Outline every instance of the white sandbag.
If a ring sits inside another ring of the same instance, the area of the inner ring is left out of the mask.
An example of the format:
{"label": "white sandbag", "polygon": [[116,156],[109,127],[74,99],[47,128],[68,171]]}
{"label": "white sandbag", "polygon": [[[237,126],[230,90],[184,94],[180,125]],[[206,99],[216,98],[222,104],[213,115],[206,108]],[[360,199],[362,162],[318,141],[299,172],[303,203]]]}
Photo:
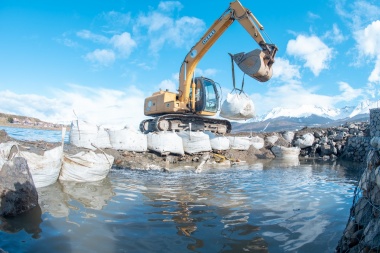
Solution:
{"label": "white sandbag", "polygon": [[161,154],[168,154],[170,153],[175,154],[184,155],[184,151],[183,147],[182,140],[176,133],[172,132],[155,132],[151,133],[147,133],[147,148],[150,150],[157,152]]}
{"label": "white sandbag", "polygon": [[230,147],[231,149],[240,150],[248,150],[251,144],[251,138],[242,136],[228,136],[228,138],[230,141]]}
{"label": "white sandbag", "polygon": [[189,154],[192,154],[202,152],[210,151],[212,150],[209,136],[206,134],[202,132],[198,132],[180,131],[181,132],[177,132],[178,136],[182,138],[183,147],[185,152]]}
{"label": "white sandbag", "polygon": [[64,157],[61,172],[58,180],[69,181],[88,182],[101,180],[105,178],[109,172],[114,160],[114,157],[103,153],[96,153],[92,151],[83,151],[73,155],[64,155]]}
{"label": "white sandbag", "polygon": [[299,147],[289,147],[277,146],[273,146],[271,149],[271,150],[277,158],[288,159],[294,159],[299,157],[300,149]]}
{"label": "white sandbag", "polygon": [[140,132],[132,129],[126,128],[119,130],[110,130],[108,131],[110,143],[113,149],[116,149],[129,151],[142,152],[147,151],[147,136]]}
{"label": "white sandbag", "polygon": [[303,135],[296,140],[295,141],[295,145],[301,148],[306,148],[312,146],[314,142],[314,135],[310,133],[307,133]]}
{"label": "white sandbag", "polygon": [[36,188],[44,187],[55,183],[59,176],[62,164],[63,148],[60,146],[49,150],[45,151],[43,155],[39,155],[28,151],[20,151],[17,156],[23,157],[27,160],[28,166],[34,182]]}
{"label": "white sandbag", "polygon": [[251,144],[254,148],[259,149],[263,148],[264,146],[264,139],[258,136],[255,136],[250,138]]}
{"label": "white sandbag", "polygon": [[207,134],[209,137],[212,150],[220,151],[223,150],[228,150],[230,147],[230,142],[228,138],[224,136],[219,136],[211,132],[207,131],[204,133]]}
{"label": "white sandbag", "polygon": [[252,118],[255,116],[255,110],[253,102],[247,95],[243,93],[241,94],[233,94],[229,93],[228,95],[227,93],[227,99],[223,102],[220,113],[220,116],[227,119],[234,120],[243,120],[247,119]]}
{"label": "white sandbag", "polygon": [[76,120],[71,123],[71,129],[69,139],[70,144],[80,147],[87,148],[93,150],[97,149],[95,147],[102,148],[111,148],[111,144],[109,138],[108,132],[103,128],[93,124],[91,124],[85,121],[80,120]]}

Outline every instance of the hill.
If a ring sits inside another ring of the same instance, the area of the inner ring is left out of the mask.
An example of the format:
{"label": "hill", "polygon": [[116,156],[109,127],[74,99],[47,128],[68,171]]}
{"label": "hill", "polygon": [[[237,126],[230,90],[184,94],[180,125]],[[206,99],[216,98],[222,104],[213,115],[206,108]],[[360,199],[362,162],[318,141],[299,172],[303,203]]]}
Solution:
{"label": "hill", "polygon": [[61,129],[63,125],[61,124],[55,124],[48,122],[43,121],[37,118],[30,117],[18,115],[2,113],[0,113],[0,126],[12,127],[27,128],[44,129],[48,129],[52,130]]}

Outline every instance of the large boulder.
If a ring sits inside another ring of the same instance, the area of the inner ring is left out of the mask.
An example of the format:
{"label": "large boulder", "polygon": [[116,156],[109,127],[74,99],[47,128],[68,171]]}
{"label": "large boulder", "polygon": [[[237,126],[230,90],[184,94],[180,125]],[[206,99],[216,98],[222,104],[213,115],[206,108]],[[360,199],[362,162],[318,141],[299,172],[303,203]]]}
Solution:
{"label": "large boulder", "polygon": [[314,141],[314,135],[310,133],[306,133],[299,137],[295,140],[294,144],[302,149],[304,148],[311,147],[313,145]]}
{"label": "large boulder", "polygon": [[30,210],[38,205],[38,194],[31,175],[26,159],[20,157],[16,157],[11,160],[5,162],[0,170],[0,216],[15,216]]}

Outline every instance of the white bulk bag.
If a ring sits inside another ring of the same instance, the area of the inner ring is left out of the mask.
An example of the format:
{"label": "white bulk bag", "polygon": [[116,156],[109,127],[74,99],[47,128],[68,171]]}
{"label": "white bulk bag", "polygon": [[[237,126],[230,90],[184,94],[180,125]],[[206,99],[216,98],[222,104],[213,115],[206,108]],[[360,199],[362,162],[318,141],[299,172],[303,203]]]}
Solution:
{"label": "white bulk bag", "polygon": [[117,149],[131,151],[142,152],[147,151],[147,136],[140,132],[132,129],[124,128],[125,129],[117,130],[110,130],[108,131],[110,143],[113,149]]}
{"label": "white bulk bag", "polygon": [[289,147],[277,146],[273,146],[271,149],[271,150],[277,158],[288,159],[293,159],[297,158],[298,159],[300,152],[300,148],[298,147]]}
{"label": "white bulk bag", "polygon": [[[80,147],[87,148],[93,150],[97,149],[95,147],[102,148],[111,148],[111,145],[107,131],[101,127],[81,120],[76,120],[71,123],[71,129],[69,139],[70,144]],[[92,146],[95,145],[96,147]]]}
{"label": "white bulk bag", "polygon": [[44,187],[55,183],[59,176],[62,164],[63,148],[64,147],[61,146],[45,151],[43,155],[39,155],[28,151],[20,151],[18,156],[25,158],[27,160],[28,166],[34,182],[36,188]]}
{"label": "white bulk bag", "polygon": [[295,145],[301,148],[306,148],[312,146],[314,142],[314,135],[310,133],[307,133],[303,135],[295,141]]}
{"label": "white bulk bag", "polygon": [[255,137],[251,137],[250,142],[251,140],[251,144],[254,148],[259,149],[263,148],[264,146],[264,139],[258,136],[253,136]]}
{"label": "white bulk bag", "polygon": [[114,157],[103,153],[96,153],[92,151],[83,151],[73,155],[64,155],[64,157],[61,172],[59,178],[60,180],[67,181],[88,182],[101,180],[106,177],[114,161]]}
{"label": "white bulk bag", "polygon": [[240,150],[248,150],[251,144],[251,138],[247,137],[235,136],[228,136],[228,138],[230,142],[230,147],[231,149]]}
{"label": "white bulk bag", "polygon": [[206,131],[205,134],[207,134],[209,137],[212,150],[216,150],[219,151],[224,150],[228,150],[230,147],[230,142],[228,138],[224,136],[219,136],[209,131]]}
{"label": "white bulk bag", "polygon": [[229,93],[228,95],[227,93],[227,99],[223,102],[220,113],[220,116],[227,119],[234,120],[244,120],[249,118],[253,118],[255,115],[255,111],[253,102],[247,95],[243,93],[239,94],[233,94]]}
{"label": "white bulk bag", "polygon": [[210,139],[208,135],[202,132],[180,131],[181,132],[177,132],[178,136],[182,138],[183,147],[185,152],[189,154],[192,154],[202,152],[210,151],[212,150],[210,142]]}
{"label": "white bulk bag", "polygon": [[172,132],[154,132],[152,133],[148,133],[147,136],[147,148],[150,150],[157,152],[161,154],[165,154],[170,153],[175,154],[184,155],[184,151],[182,142],[182,138],[179,137],[176,133]]}

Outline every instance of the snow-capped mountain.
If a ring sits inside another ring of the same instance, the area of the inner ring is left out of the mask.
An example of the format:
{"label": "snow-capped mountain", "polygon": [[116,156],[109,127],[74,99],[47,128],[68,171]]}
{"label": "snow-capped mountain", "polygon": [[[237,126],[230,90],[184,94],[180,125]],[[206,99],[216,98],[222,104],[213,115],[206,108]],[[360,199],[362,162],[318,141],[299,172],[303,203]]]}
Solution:
{"label": "snow-capped mountain", "polygon": [[369,114],[369,110],[375,108],[379,108],[380,104],[380,100],[374,101],[364,100],[366,101],[363,101],[356,107],[352,111],[349,116],[351,118],[357,115],[362,114]]}
{"label": "snow-capped mountain", "polygon": [[309,105],[303,105],[297,108],[286,108],[278,107],[274,108],[264,115],[256,116],[256,118],[242,122],[233,122],[233,127],[234,131],[275,131],[287,129],[287,130],[298,129],[307,126],[338,125],[351,120],[354,121],[361,121],[369,119],[369,110],[373,108],[378,108],[380,105],[380,101],[367,101],[360,102],[357,106],[347,106],[340,108],[329,108],[321,106]]}
{"label": "snow-capped mountain", "polygon": [[355,107],[351,106],[347,106],[339,109],[333,108],[328,108],[320,106],[312,105],[303,105],[297,108],[286,108],[278,107],[274,108],[268,113],[264,115],[257,117],[256,121],[263,121],[276,118],[283,117],[301,118],[310,117],[311,115],[315,115],[321,117],[328,118],[333,120],[346,118],[350,116]]}

